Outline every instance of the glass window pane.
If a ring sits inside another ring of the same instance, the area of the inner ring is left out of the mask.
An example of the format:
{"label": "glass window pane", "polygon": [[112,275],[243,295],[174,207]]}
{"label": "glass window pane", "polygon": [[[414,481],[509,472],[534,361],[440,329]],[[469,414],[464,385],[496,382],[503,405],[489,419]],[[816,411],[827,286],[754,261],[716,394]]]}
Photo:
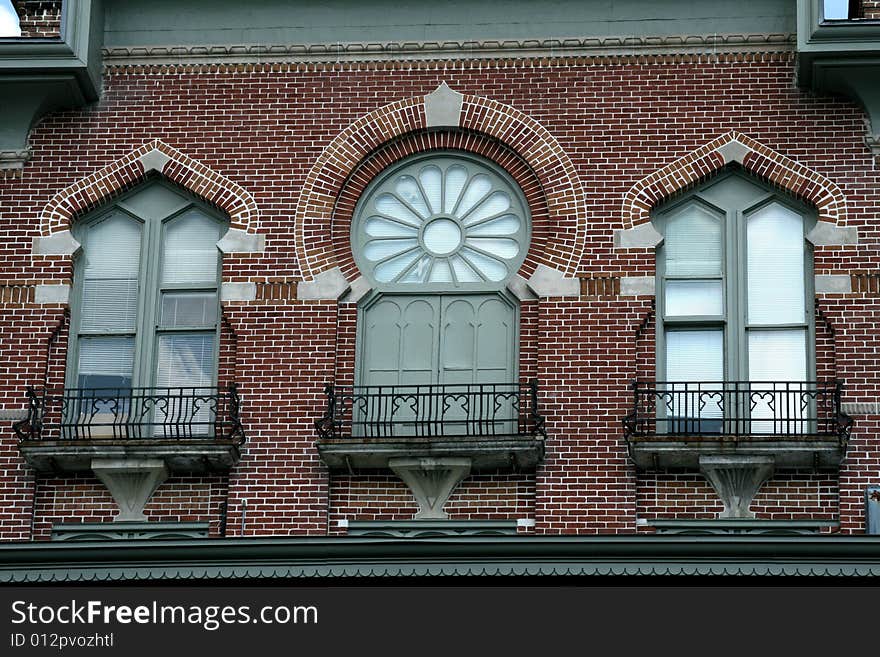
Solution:
{"label": "glass window pane", "polygon": [[722,223],[720,218],[697,204],[691,204],[667,218],[665,228],[664,246],[666,275],[673,276],[699,276],[714,277],[722,275]]}
{"label": "glass window pane", "polygon": [[747,219],[748,281],[748,321],[753,324],[805,323],[805,282],[803,220],[801,216],[785,207],[774,203],[758,211]]}
{"label": "glass window pane", "polygon": [[722,291],[722,282],[718,280],[709,281],[673,280],[667,280],[665,294],[665,315],[670,317],[679,316],[721,316],[723,312]]}
{"label": "glass window pane", "polygon": [[825,19],[847,19],[849,15],[849,0],[823,0],[824,8],[823,15]]}
{"label": "glass window pane", "polygon": [[163,328],[211,326],[215,324],[217,319],[217,298],[216,293],[188,292],[167,292],[162,295],[161,317],[160,324]]}
{"label": "glass window pane", "polygon": [[84,337],[79,340],[78,380],[77,387],[84,388],[131,388],[135,341],[133,337],[113,337]]}
{"label": "glass window pane", "polygon": [[805,329],[788,330],[749,330],[748,340],[751,417],[751,432],[756,433],[800,433],[806,429],[806,422],[801,419],[806,418],[810,399],[801,395],[801,382],[805,381],[807,372],[806,353],[806,339],[807,333]]}
{"label": "glass window pane", "polygon": [[162,272],[161,279],[162,284],[185,284],[197,282],[216,282],[218,271],[218,250],[216,244],[220,237],[221,226],[215,221],[197,210],[192,210],[168,223],[164,231]]}
{"label": "glass window pane", "polygon": [[[679,433],[718,433],[722,430],[723,402],[720,383],[723,379],[723,329],[713,330],[686,330],[666,332],[666,368],[667,372],[666,397],[658,402],[659,407],[663,401],[667,412],[667,429]],[[707,418],[699,422],[689,421],[688,418]]]}
{"label": "glass window pane", "polygon": [[108,218],[88,227],[84,249],[82,306],[80,312],[81,331],[91,331],[134,330],[137,318],[138,284],[141,244],[141,223],[117,212]]}
{"label": "glass window pane", "polygon": [[157,387],[191,388],[195,390],[186,390],[179,396],[169,395],[168,406],[157,406],[155,420],[158,426],[155,434],[208,434],[212,429],[216,402],[211,389],[213,381],[214,343],[215,334],[177,334],[160,336],[158,342]]}
{"label": "glass window pane", "polygon": [[160,387],[208,387],[212,385],[213,379],[214,345],[215,334],[211,333],[187,334],[160,335],[158,342],[157,375],[156,385]]}

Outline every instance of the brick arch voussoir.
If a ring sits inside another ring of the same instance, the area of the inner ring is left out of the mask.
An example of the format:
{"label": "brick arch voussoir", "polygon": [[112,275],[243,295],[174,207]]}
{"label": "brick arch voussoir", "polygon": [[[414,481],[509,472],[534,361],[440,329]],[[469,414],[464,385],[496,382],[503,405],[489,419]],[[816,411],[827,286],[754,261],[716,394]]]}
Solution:
{"label": "brick arch voussoir", "polygon": [[259,228],[259,211],[253,196],[240,185],[159,140],[153,140],[88,176],[79,180],[56,194],[43,209],[40,218],[40,235],[45,237],[57,232],[69,229],[76,216],[112,198],[142,181],[154,172],[224,211],[230,217],[230,226],[255,235]]}
{"label": "brick arch voussoir", "polygon": [[846,225],[847,213],[845,196],[837,184],[821,174],[777,152],[756,140],[732,130],[636,182],[624,195],[622,211],[623,228],[629,229],[650,221],[651,209],[660,202],[695,185],[731,162],[736,162],[746,170],[772,185],[785,190],[812,204],[817,208],[819,220],[842,226]]}
{"label": "brick arch voussoir", "polygon": [[[418,96],[394,102],[379,108],[355,121],[336,136],[318,158],[307,176],[295,213],[295,249],[303,277],[307,281],[338,264],[335,257],[332,232],[334,206],[349,177],[369,155],[398,137],[424,131],[427,127],[423,96]],[[515,108],[487,98],[463,95],[458,128],[496,139],[516,153],[531,167],[543,186],[551,222],[558,227],[553,239],[547,242],[542,262],[572,277],[579,264],[586,242],[586,196],[575,167],[555,137],[537,121]]]}

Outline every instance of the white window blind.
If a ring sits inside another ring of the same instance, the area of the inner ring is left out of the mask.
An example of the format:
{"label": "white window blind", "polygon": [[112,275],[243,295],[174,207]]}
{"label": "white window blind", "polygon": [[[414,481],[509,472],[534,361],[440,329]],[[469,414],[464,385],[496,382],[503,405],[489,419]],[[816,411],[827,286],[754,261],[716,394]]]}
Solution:
{"label": "white window blind", "polygon": [[160,387],[208,387],[213,384],[214,334],[203,334],[177,333],[161,335],[158,340],[157,373],[156,385]]}
{"label": "white window blind", "polygon": [[166,225],[164,234],[161,284],[215,283],[217,278],[219,253],[216,244],[220,236],[220,226],[214,221],[197,210],[191,210]]}
{"label": "white window blind", "polygon": [[665,314],[670,317],[679,316],[721,316],[723,312],[722,280],[703,281],[699,280],[668,280],[666,284],[665,307]]}
{"label": "white window blind", "polygon": [[[715,330],[670,330],[666,332],[666,368],[673,405],[672,414],[677,417],[721,418],[723,413],[718,399],[698,394],[701,392],[714,390],[713,382],[722,382],[724,373],[723,346],[723,329]],[[701,386],[690,385],[686,386],[685,382],[701,383]]]}
{"label": "white window blind", "polygon": [[[751,422],[752,432],[760,433],[798,432],[804,430],[804,423],[796,421],[805,416],[807,409],[803,404],[805,400],[801,394],[801,382],[805,381],[807,372],[806,351],[806,329],[776,330],[753,330],[748,332],[749,377],[752,394]],[[755,395],[754,391],[762,391],[768,394]]]}
{"label": "white window blind", "polygon": [[84,259],[82,305],[80,312],[80,330],[84,332],[109,331],[134,331],[137,319],[138,284],[141,244],[141,223],[120,213],[116,213],[91,227],[88,232],[83,255]]}
{"label": "white window blind", "polygon": [[752,215],[747,219],[748,281],[748,323],[767,325],[805,322],[805,284],[803,220],[801,216],[775,202]]}
{"label": "white window blind", "polygon": [[664,245],[665,251],[667,276],[717,277],[722,276],[722,247],[721,220],[707,210],[696,204],[691,204],[667,220]]}
{"label": "white window blind", "polygon": [[84,337],[79,340],[78,387],[85,388],[127,388],[131,386],[133,367],[135,341],[133,337],[124,337],[108,336],[106,337]]}

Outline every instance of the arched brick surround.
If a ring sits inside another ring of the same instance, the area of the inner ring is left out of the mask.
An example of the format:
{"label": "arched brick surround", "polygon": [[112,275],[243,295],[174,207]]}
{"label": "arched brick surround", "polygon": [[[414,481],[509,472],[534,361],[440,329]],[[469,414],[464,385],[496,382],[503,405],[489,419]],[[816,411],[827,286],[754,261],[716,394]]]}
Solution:
{"label": "arched brick surround", "polygon": [[[523,270],[533,269],[538,264],[545,264],[573,277],[584,248],[586,235],[586,207],[584,190],[573,164],[556,139],[539,123],[513,107],[485,98],[464,95],[458,125],[451,127],[450,134],[479,135],[496,139],[528,165],[541,187],[547,214],[545,234],[541,236],[541,249],[532,248]],[[425,133],[427,126],[424,97],[419,96],[398,101],[379,108],[359,119],[343,130],[323,151],[307,176],[295,213],[297,257],[305,280],[310,280],[320,273],[337,266],[350,271],[349,259],[341,254],[335,242],[341,240],[339,231],[332,230],[337,203],[349,179],[365,159],[388,143],[405,135],[424,138],[429,148],[430,133]],[[399,156],[407,155],[411,151],[405,150]],[[455,139],[450,137],[449,148]]]}
{"label": "arched brick surround", "polygon": [[844,194],[833,181],[735,130],[721,136],[640,180],[623,196],[622,225],[627,229],[650,221],[650,211],[660,201],[689,188],[732,161],[740,163],[744,168],[770,183],[794,194],[816,206],[819,220],[846,226],[846,202]]}
{"label": "arched brick surround", "polygon": [[520,272],[527,278],[534,270],[546,248],[547,236],[551,229],[547,204],[544,191],[539,180],[528,164],[519,155],[496,140],[472,132],[443,130],[407,134],[386,144],[359,164],[345,183],[334,208],[332,219],[332,231],[333,251],[336,263],[349,281],[359,275],[350,246],[351,223],[356,205],[367,185],[385,168],[410,155],[435,150],[460,150],[483,156],[506,170],[516,182],[523,192],[530,210],[532,222],[532,232],[529,251]]}
{"label": "arched brick surround", "polygon": [[232,227],[251,233],[257,233],[259,216],[256,203],[251,195],[241,186],[159,140],[153,140],[107,166],[69,186],[55,195],[44,208],[40,217],[40,230],[43,237],[69,228],[72,220],[79,213],[111,198],[141,181],[153,170],[227,213]]}

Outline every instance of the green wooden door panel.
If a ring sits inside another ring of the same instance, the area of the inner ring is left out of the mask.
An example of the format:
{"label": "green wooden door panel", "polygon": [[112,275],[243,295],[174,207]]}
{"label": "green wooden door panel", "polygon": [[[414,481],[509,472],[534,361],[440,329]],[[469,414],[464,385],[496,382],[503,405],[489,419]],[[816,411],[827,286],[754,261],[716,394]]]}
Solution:
{"label": "green wooden door panel", "polygon": [[496,294],[482,295],[440,295],[432,296],[385,295],[363,312],[364,329],[362,333],[360,385],[381,385],[460,384],[513,382],[515,378],[516,330],[516,308]]}
{"label": "green wooden door panel", "polygon": [[436,382],[436,348],[439,319],[439,299],[399,296],[385,296],[365,313],[365,325],[363,351],[363,385],[383,386],[428,384]]}

